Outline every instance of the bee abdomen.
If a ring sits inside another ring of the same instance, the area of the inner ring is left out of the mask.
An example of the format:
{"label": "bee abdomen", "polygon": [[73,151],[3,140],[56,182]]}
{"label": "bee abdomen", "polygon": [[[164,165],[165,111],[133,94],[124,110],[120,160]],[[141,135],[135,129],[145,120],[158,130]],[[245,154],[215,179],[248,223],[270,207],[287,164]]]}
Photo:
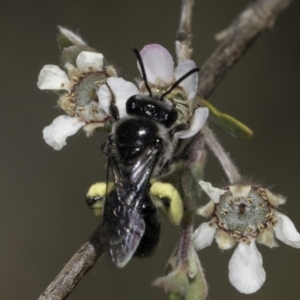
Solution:
{"label": "bee abdomen", "polygon": [[135,253],[134,256],[139,258],[148,257],[155,253],[159,247],[161,223],[158,214],[157,210],[148,196],[147,197],[147,201],[145,198],[146,205],[143,206],[142,213],[145,224],[145,232]]}

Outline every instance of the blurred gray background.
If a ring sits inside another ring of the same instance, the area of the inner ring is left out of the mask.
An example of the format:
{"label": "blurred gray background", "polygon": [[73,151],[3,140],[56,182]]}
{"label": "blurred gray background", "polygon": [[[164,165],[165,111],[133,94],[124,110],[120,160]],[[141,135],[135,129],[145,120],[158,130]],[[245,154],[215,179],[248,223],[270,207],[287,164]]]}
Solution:
{"label": "blurred gray background", "polygon": [[[91,213],[85,204],[85,194],[90,184],[105,179],[104,159],[99,148],[107,136],[97,133],[89,139],[82,133],[68,139],[68,145],[60,151],[55,151],[43,142],[42,129],[63,112],[55,108],[55,100],[36,88],[37,75],[44,64],[58,64],[59,53],[56,43],[56,25],[62,25],[79,32],[86,41],[101,52],[120,69],[120,75],[130,81],[139,74],[136,65],[136,59],[130,49],[133,45],[140,48],[149,43],[160,43],[174,55],[174,38],[179,19],[180,1],[154,0],[118,0],[114,1],[96,0],[5,1],[0,4],[1,67],[0,114],[1,145],[0,168],[1,183],[0,234],[0,300],[36,299],[74,253],[95,229],[99,221]],[[252,175],[289,199],[284,209],[300,231],[300,186],[299,182],[300,154],[299,122],[300,82],[300,34],[299,1],[294,1],[293,5],[279,17],[273,30],[263,35],[221,83],[210,99],[221,110],[234,116],[251,127],[256,132],[251,142],[240,142],[224,134],[214,126],[216,132],[244,174]],[[87,299],[166,299],[163,290],[149,286],[156,277],[163,275],[164,266],[177,241],[178,229],[164,221],[161,249],[157,255],[145,260],[134,259],[123,269],[114,268],[105,256],[80,283],[68,299],[72,300]],[[282,244],[273,250],[263,246],[257,246],[263,257],[268,280],[257,294],[246,296],[238,293],[230,284],[228,278],[228,263],[233,251],[220,252],[215,243],[199,253],[210,288],[209,299],[300,299],[299,287],[300,251]],[[241,0],[198,0],[194,10],[193,31],[194,59],[200,67],[217,45],[212,36],[228,26],[232,19],[250,2]],[[226,178],[212,154],[210,154],[205,178],[216,184],[223,183]]]}

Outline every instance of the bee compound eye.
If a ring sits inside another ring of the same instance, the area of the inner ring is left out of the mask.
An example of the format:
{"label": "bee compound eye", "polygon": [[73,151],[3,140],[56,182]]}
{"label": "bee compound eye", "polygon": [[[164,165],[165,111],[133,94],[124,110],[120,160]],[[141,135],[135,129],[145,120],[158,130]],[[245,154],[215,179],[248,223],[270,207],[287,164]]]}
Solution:
{"label": "bee compound eye", "polygon": [[169,127],[177,120],[178,116],[177,110],[172,106],[167,103],[159,101],[160,100],[153,97],[146,96],[134,95],[129,98],[126,103],[126,110],[128,115],[140,117],[145,117],[164,125],[167,127]]}

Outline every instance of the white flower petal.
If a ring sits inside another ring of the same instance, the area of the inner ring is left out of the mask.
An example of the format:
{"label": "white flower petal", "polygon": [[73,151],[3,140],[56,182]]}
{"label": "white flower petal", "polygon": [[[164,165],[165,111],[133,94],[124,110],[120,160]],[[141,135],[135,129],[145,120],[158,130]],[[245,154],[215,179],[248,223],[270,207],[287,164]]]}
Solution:
{"label": "white flower petal", "polygon": [[105,84],[104,84],[98,89],[97,93],[99,101],[99,105],[101,109],[107,113],[109,116],[110,114],[110,108],[112,97],[111,93],[107,85]]}
{"label": "white flower petal", "polygon": [[210,246],[213,241],[216,230],[216,228],[209,226],[209,223],[207,222],[203,223],[194,231],[194,232],[192,236],[192,242],[194,247],[196,251],[200,250],[208,246]]}
{"label": "white flower petal", "polygon": [[100,53],[91,52],[87,51],[83,51],[77,56],[76,63],[76,64],[79,70],[83,71],[81,72],[101,71],[103,66],[103,58],[104,56]]}
{"label": "white flower petal", "polygon": [[[140,52],[141,57],[144,65],[147,78],[148,82],[157,85],[162,86],[167,85],[171,83],[173,78],[174,62],[168,50],[161,46],[157,44],[151,44],[144,47]],[[140,67],[138,62],[138,67],[141,73]]]}
{"label": "white flower petal", "polygon": [[207,218],[213,215],[213,214],[215,210],[215,202],[211,200],[207,203],[207,204],[201,207],[200,207],[196,210],[196,214],[200,215],[206,218]]}
{"label": "white flower petal", "polygon": [[207,119],[209,112],[208,108],[203,108],[201,107],[196,109],[191,119],[190,124],[190,128],[186,130],[181,131],[176,133],[176,136],[182,139],[187,138],[189,138],[195,135],[201,130],[205,123]]}
{"label": "white flower petal", "polygon": [[56,150],[60,150],[61,149],[66,145],[66,141],[67,137],[68,137],[75,134],[79,129],[85,125],[85,123],[76,118],[71,117],[66,115],[62,115],[54,119],[52,123],[48,126],[44,128],[43,133],[44,140],[45,140],[48,145],[52,147]]}
{"label": "white flower petal", "polygon": [[211,183],[200,180],[199,183],[203,190],[210,198],[214,203],[219,203],[220,196],[227,192],[225,191],[227,190],[222,190],[218,188],[213,187]]}
{"label": "white flower petal", "polygon": [[[126,102],[131,96],[139,94],[139,91],[136,86],[132,83],[121,78],[115,77],[109,77],[107,81],[108,86],[104,84],[100,88],[97,93],[99,100],[100,106],[106,113],[110,115],[110,108],[111,102],[114,96],[116,106],[119,111],[120,119],[127,115],[126,110]],[[112,96],[109,88],[110,88],[113,94]]]}
{"label": "white flower petal", "polygon": [[235,237],[234,239],[229,233],[220,229],[217,229],[216,231],[215,238],[218,245],[220,249],[225,250],[232,248],[236,243]]}
{"label": "white flower petal", "polygon": [[[190,100],[194,98],[197,92],[198,88],[198,72],[195,72],[189,76],[178,85],[182,87],[186,95],[188,100]],[[180,62],[176,69],[175,73],[175,77],[177,81],[179,79],[183,76],[188,72],[193,69],[196,68],[195,62],[191,60],[186,60],[181,62]]]}
{"label": "white flower petal", "polygon": [[266,278],[266,274],[262,264],[262,256],[256,247],[255,243],[255,239],[252,239],[250,246],[244,243],[240,243],[234,252],[232,257],[229,263],[229,279],[232,285],[240,292],[246,294],[250,294],[256,292],[264,283]]}
{"label": "white flower petal", "polygon": [[39,89],[44,90],[66,90],[70,92],[71,83],[66,73],[57,66],[55,65],[45,65],[39,73],[37,85]]}
{"label": "white flower petal", "polygon": [[287,216],[276,211],[274,213],[276,218],[277,218],[278,223],[274,226],[274,230],[277,238],[286,244],[296,248],[300,248],[300,235],[296,229],[293,223]]}
{"label": "white flower petal", "polygon": [[277,194],[274,194],[267,189],[264,190],[267,198],[268,198],[268,202],[274,207],[278,207],[280,205],[284,204],[286,202],[286,198],[281,195]]}
{"label": "white flower petal", "polygon": [[247,197],[251,190],[252,189],[250,185],[245,185],[235,184],[237,185],[233,185],[229,186],[229,189],[233,196],[236,197]]}

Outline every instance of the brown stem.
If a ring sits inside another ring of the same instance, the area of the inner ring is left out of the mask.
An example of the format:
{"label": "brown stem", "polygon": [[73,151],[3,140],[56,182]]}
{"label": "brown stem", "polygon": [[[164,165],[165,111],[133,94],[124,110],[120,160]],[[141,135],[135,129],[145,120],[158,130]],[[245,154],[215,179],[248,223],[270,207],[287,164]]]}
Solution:
{"label": "brown stem", "polygon": [[193,230],[193,212],[192,212],[187,211],[184,215],[181,223],[181,227],[180,240],[178,250],[178,267],[182,267],[189,263],[188,262],[190,254],[190,250],[192,246],[191,242],[191,238]]}
{"label": "brown stem", "polygon": [[235,183],[240,181],[241,180],[241,176],[237,168],[229,156],[225,151],[212,131],[212,130],[205,126],[202,130],[204,137],[205,142],[215,155],[219,161],[230,182],[231,183]]}
{"label": "brown stem", "polygon": [[194,0],[182,0],[181,12],[180,21],[179,27],[176,35],[175,44],[177,59],[178,63],[181,61],[185,60],[190,59],[192,54],[193,50],[191,46],[192,35],[191,31],[192,11],[194,4]]}
{"label": "brown stem", "polygon": [[232,23],[228,28],[216,36],[217,40],[221,42],[218,47],[204,64],[199,75],[199,83],[198,92],[200,96],[206,99],[213,91],[227,73],[243,56],[248,49],[262,32],[273,27],[276,18],[293,0],[257,0],[256,2],[244,10]]}
{"label": "brown stem", "polygon": [[87,242],[83,244],[80,248],[51,283],[38,299],[39,300],[58,300],[65,299],[74,289],[77,284],[80,280],[92,267],[98,259],[104,253],[104,249],[103,245],[101,241],[101,230],[99,227],[92,235]]}

